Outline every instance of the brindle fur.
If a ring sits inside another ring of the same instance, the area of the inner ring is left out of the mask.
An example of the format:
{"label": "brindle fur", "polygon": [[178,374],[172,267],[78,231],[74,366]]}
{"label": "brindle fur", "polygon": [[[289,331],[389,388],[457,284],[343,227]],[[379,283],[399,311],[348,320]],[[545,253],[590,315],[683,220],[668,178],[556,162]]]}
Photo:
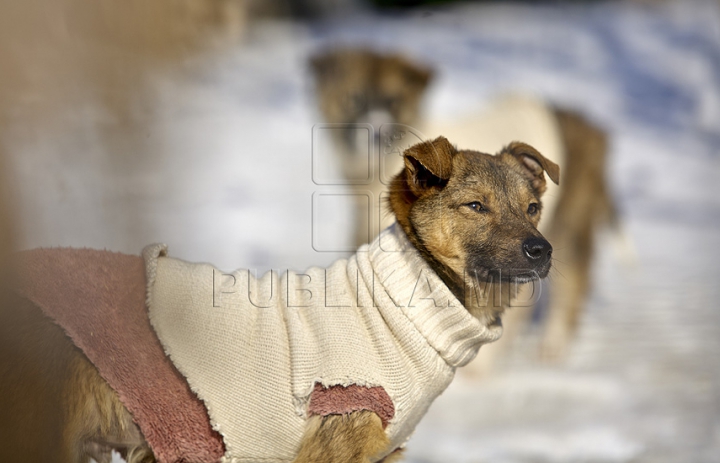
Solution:
{"label": "brindle fur", "polygon": [[375,413],[368,411],[362,411],[344,415],[330,415],[326,417],[312,416],[308,421],[304,438],[297,457],[294,463],[351,462],[365,463],[371,457],[379,454],[387,449],[389,441],[384,432],[380,418]]}
{"label": "brindle fur", "polygon": [[[498,323],[502,308],[484,304],[472,295],[485,290],[495,271],[501,270],[504,281],[530,273],[544,278],[550,267],[550,247],[537,230],[540,213],[528,209],[531,204],[538,204],[545,187],[544,171],[557,183],[559,168],[525,143],[512,143],[496,156],[472,151],[459,151],[443,137],[411,147],[404,152],[405,168],[394,179],[391,186],[390,207],[409,239],[471,312],[487,323]],[[111,449],[116,449],[132,463],[147,463],[156,461],[136,425],[114,391],[106,384],[97,371],[59,328],[26,301],[13,298],[0,311],[0,461],[35,461],[69,463],[86,462],[90,456],[102,463],[109,461]],[[391,450],[380,419],[374,412],[360,411],[349,414],[309,418],[295,463],[366,463]],[[525,248],[530,238],[544,244],[542,259],[530,259]],[[382,462],[389,463],[400,460],[402,450],[395,449]],[[483,204],[483,208],[472,208],[473,203]]]}
{"label": "brindle fur", "polygon": [[[543,171],[547,172],[554,182],[559,182],[559,168],[531,147],[522,143],[512,143],[495,156],[473,151],[458,151],[443,137],[412,147],[405,151],[406,169],[397,176],[390,186],[390,207],[411,241],[453,292],[475,316],[489,323],[495,323],[504,309],[503,304],[489,304],[472,296],[487,292],[487,283],[494,283],[493,293],[503,288],[502,282],[534,275],[544,277],[550,267],[535,268],[531,266],[523,254],[523,243],[530,239],[543,239],[537,228],[540,217],[541,197],[546,187]],[[538,204],[537,214],[527,214],[530,204]],[[476,211],[469,206],[473,203],[480,203],[484,210]]]}

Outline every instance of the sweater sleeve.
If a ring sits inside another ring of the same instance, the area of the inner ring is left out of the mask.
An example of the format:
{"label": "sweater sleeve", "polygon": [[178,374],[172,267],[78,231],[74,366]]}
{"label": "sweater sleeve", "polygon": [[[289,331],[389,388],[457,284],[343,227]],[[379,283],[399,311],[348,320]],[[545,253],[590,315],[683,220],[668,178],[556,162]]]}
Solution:
{"label": "sweater sleeve", "polygon": [[308,404],[308,416],[317,415],[321,416],[347,414],[357,411],[366,410],[376,413],[380,417],[384,429],[395,413],[394,405],[390,397],[382,387],[367,387],[355,385],[342,386],[338,385],[326,388],[316,382]]}

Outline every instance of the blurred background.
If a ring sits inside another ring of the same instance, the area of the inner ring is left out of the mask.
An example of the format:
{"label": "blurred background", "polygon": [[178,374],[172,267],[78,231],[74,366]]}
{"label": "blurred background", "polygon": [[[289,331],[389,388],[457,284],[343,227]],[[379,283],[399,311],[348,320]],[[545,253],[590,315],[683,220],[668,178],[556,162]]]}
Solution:
{"label": "blurred background", "polygon": [[[720,152],[720,2],[713,0],[664,1],[470,2],[422,1],[290,0],[0,0],[0,175],[7,214],[0,235],[12,233],[14,249],[48,246],[92,247],[137,254],[146,243],[166,242],[175,258],[212,262],[221,268],[296,269],[329,264],[353,246],[353,206],[343,185],[324,186],[313,177],[313,127],[323,121],[309,59],[332,46],[356,46],[400,54],[433,70],[421,107],[424,118],[446,124],[474,113],[500,95],[519,93],[581,113],[608,134],[607,182],[634,257],[626,260],[616,252],[607,233],[598,236],[589,297],[573,340],[563,358],[545,363],[530,348],[502,356],[489,372],[461,375],[433,406],[408,446],[407,461],[417,463],[563,463],[568,462],[699,463],[720,461]],[[341,166],[329,156],[322,165],[328,176],[340,176]],[[318,213],[316,194],[331,191],[334,199]],[[331,235],[332,246],[322,245],[325,235]]]}

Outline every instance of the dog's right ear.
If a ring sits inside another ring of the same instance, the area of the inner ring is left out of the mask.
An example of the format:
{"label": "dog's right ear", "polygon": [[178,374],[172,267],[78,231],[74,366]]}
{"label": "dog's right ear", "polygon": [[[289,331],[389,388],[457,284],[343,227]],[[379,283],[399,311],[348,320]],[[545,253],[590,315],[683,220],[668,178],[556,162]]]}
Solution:
{"label": "dog's right ear", "polygon": [[412,146],[404,151],[404,158],[408,183],[414,194],[418,196],[434,187],[443,188],[452,174],[452,159],[458,150],[444,137],[440,136],[434,140],[422,142]]}
{"label": "dog's right ear", "polygon": [[546,184],[543,172],[547,173],[550,178],[555,184],[559,185],[560,177],[560,169],[558,165],[543,156],[534,148],[526,143],[518,142],[512,142],[502,150],[502,154],[506,153],[511,155],[519,161],[527,176],[532,181],[532,185],[541,195],[546,189]]}

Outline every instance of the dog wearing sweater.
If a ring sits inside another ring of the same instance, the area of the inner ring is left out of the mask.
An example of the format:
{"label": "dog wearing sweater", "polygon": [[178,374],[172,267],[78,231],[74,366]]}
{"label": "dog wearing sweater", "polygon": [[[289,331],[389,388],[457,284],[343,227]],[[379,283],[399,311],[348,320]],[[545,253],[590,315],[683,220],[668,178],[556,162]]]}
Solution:
{"label": "dog wearing sweater", "polygon": [[[592,282],[591,271],[596,237],[606,224],[624,241],[609,185],[607,172],[608,138],[603,128],[578,112],[555,107],[538,99],[519,95],[497,98],[480,108],[474,108],[470,100],[462,115],[449,118],[422,117],[421,104],[438,71],[401,54],[344,46],[314,55],[310,61],[318,107],[332,137],[334,158],[357,201],[356,205],[354,242],[358,246],[370,241],[395,218],[383,213],[381,203],[392,175],[402,164],[400,153],[404,147],[424,138],[421,133],[442,133],[458,144],[492,153],[512,139],[521,139],[536,147],[549,159],[560,165],[568,179],[561,188],[550,184],[546,196],[543,220],[539,228],[557,247],[555,273],[560,276],[552,282],[547,309],[534,311],[542,320],[540,353],[545,360],[561,360],[567,352],[581,319]],[[472,370],[476,373],[491,371],[494,359],[525,330],[531,327],[532,306],[512,311],[503,340],[490,348],[479,362],[474,362]],[[377,139],[375,151],[369,150],[367,133],[371,126]],[[632,260],[632,247],[620,242],[622,254]]]}
{"label": "dog wearing sweater", "polygon": [[300,273],[269,273],[257,279],[247,269],[226,274],[207,264],[193,264],[169,257],[166,245],[146,246],[142,258],[103,251],[60,249],[27,251],[18,256],[16,296],[0,313],[0,461],[108,462],[113,448],[131,462],[272,462],[319,463],[397,461],[408,438],[434,399],[449,385],[456,369],[473,359],[482,345],[499,339],[507,287],[545,277],[551,267],[552,247],[538,231],[546,174],[557,184],[560,168],[527,144],[513,142],[496,155],[458,149],[442,137],[409,147],[404,153],[404,168],[391,183],[389,206],[398,221],[350,258],[337,261],[327,269],[312,268]]}

